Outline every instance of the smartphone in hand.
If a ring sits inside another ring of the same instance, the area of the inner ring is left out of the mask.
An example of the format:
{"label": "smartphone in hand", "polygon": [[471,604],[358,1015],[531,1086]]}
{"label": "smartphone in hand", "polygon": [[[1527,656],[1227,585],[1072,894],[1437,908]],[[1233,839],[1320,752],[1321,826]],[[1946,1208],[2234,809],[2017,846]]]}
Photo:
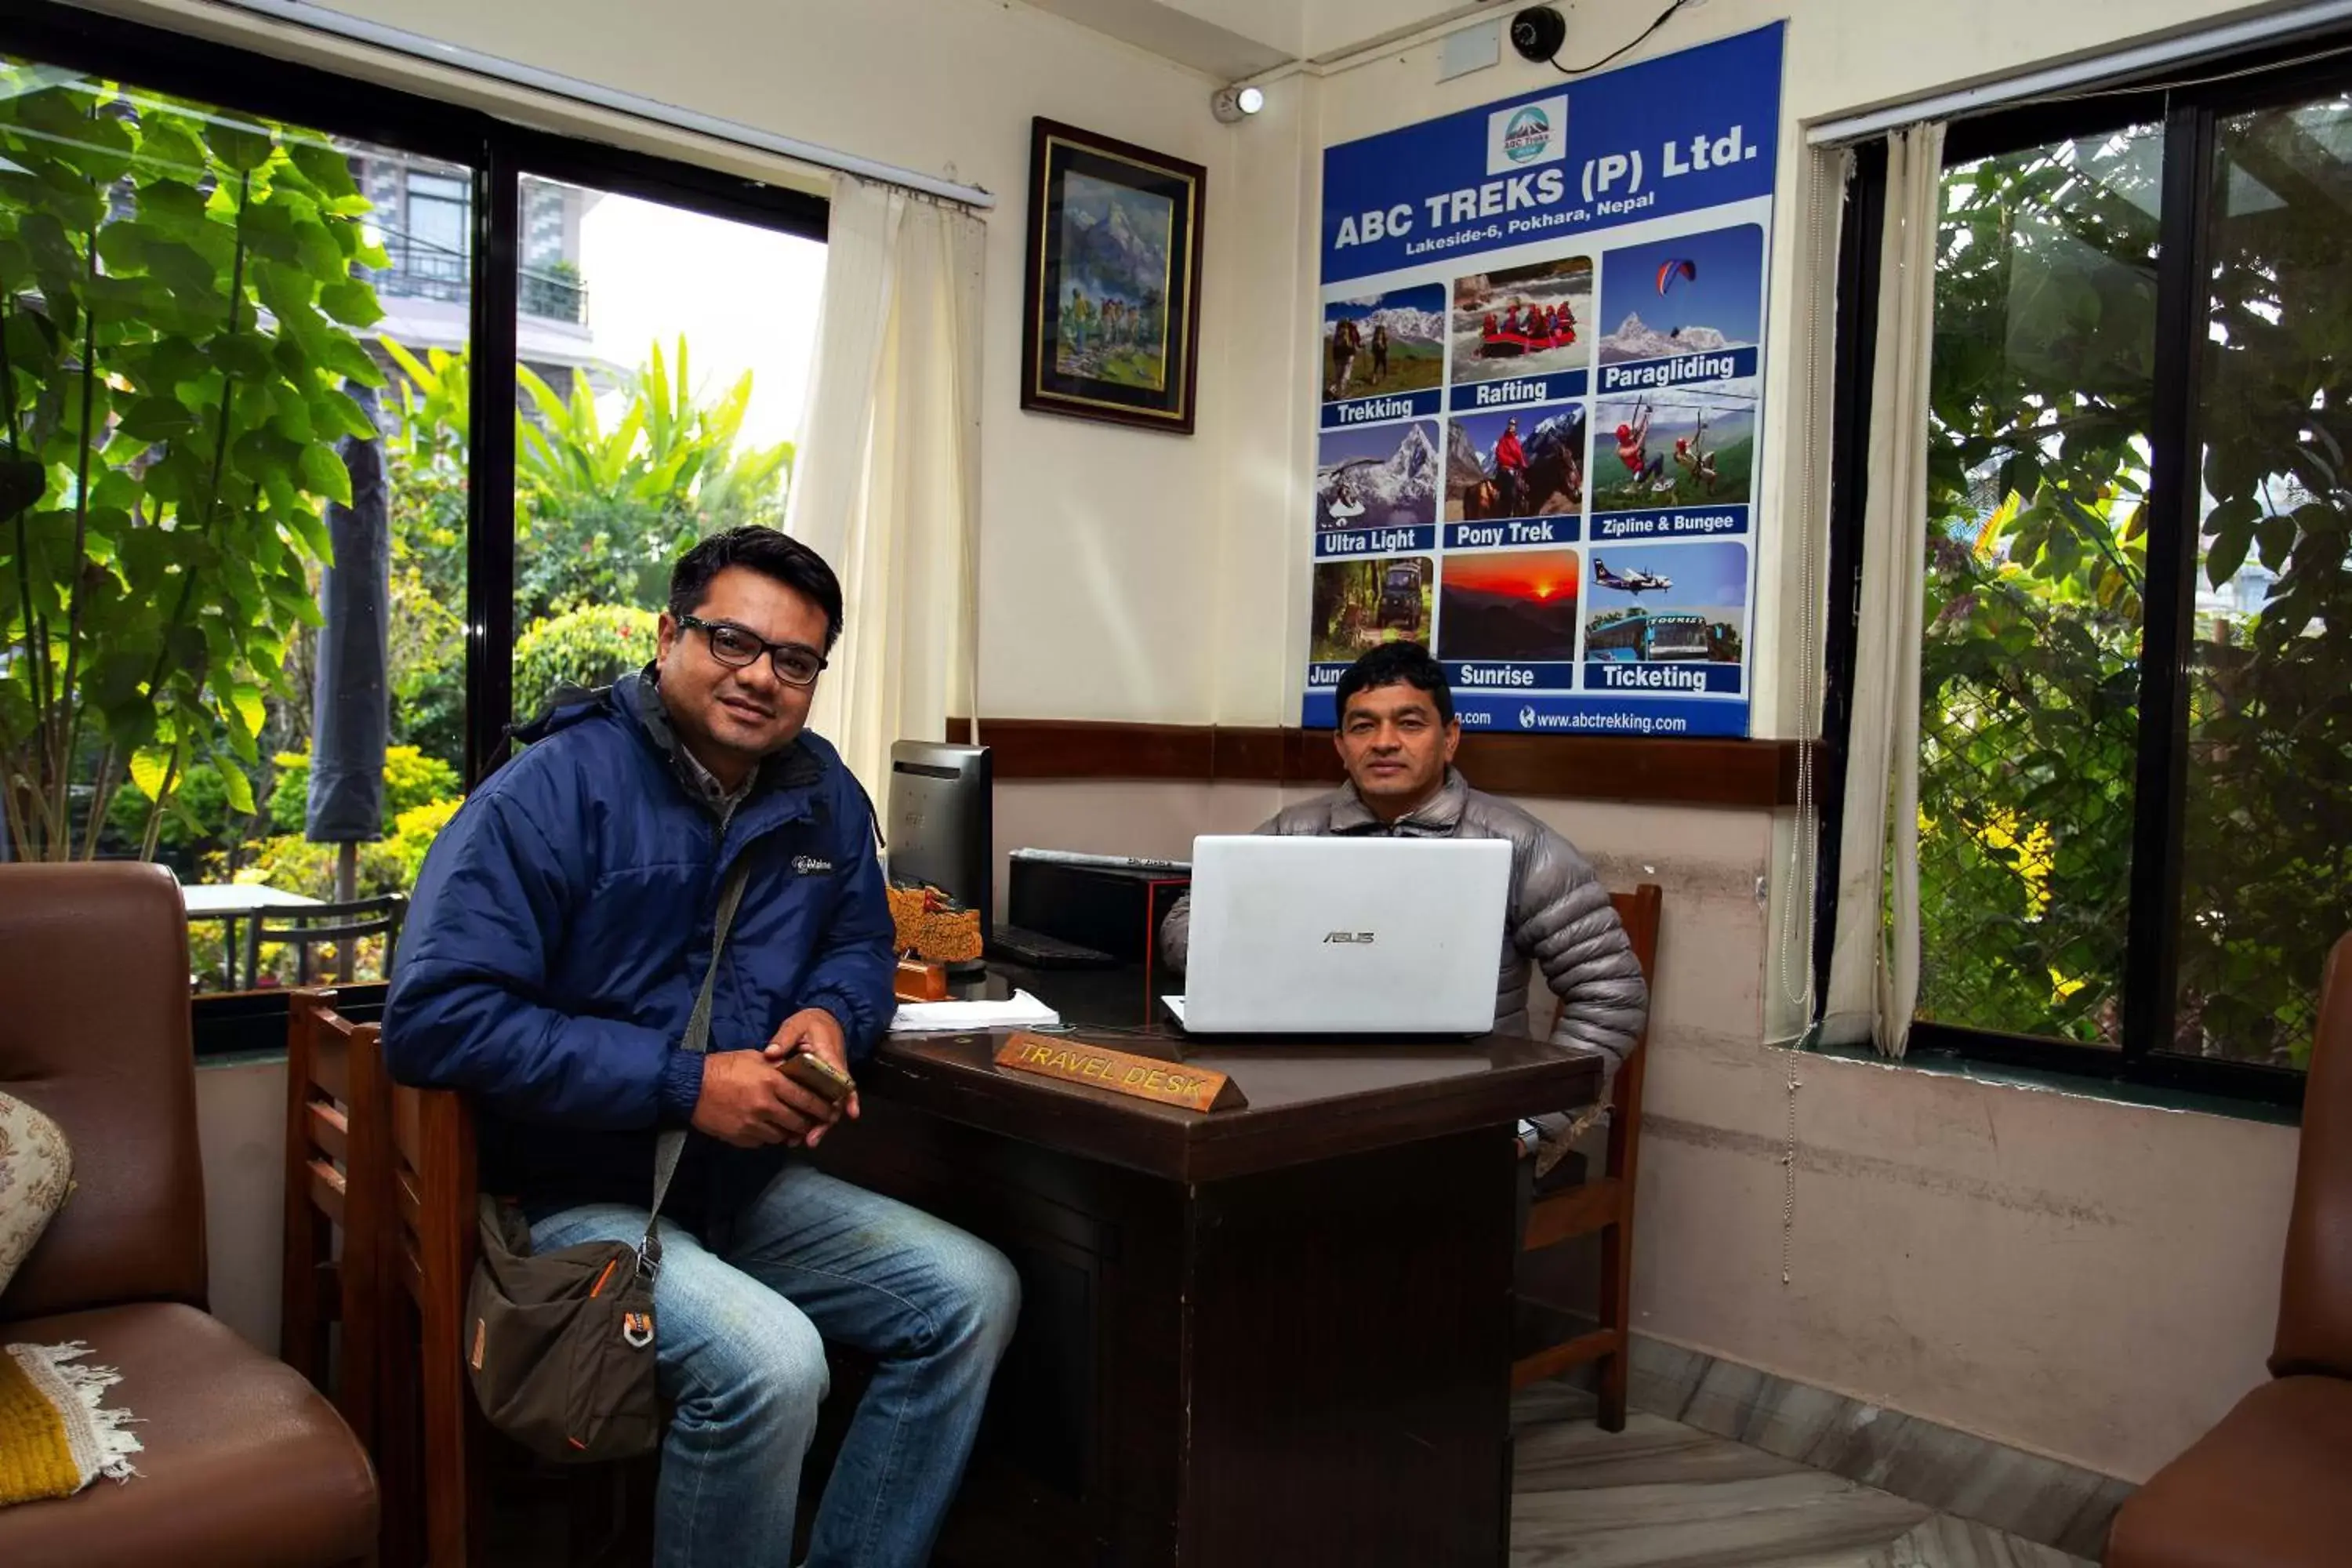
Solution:
{"label": "smartphone in hand", "polygon": [[853,1079],[814,1052],[801,1049],[787,1057],[779,1065],[780,1070],[793,1081],[836,1106],[846,1100],[856,1089]]}

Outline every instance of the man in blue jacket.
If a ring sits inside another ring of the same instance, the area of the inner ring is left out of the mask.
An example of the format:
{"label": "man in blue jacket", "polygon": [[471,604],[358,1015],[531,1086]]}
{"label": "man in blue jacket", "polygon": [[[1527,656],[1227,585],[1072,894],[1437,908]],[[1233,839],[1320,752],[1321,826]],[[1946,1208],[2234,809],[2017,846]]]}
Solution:
{"label": "man in blue jacket", "polygon": [[[659,1384],[676,1413],[664,1449],[655,1535],[660,1564],[790,1565],[797,1486],[827,1376],[822,1340],[833,1338],[878,1358],[814,1521],[809,1563],[877,1568],[924,1562],[958,1483],[1018,1309],[1018,1279],[998,1251],[935,1218],[824,1174],[795,1154],[859,1111],[854,1096],[838,1111],[776,1066],[799,1050],[849,1069],[870,1055],[893,1012],[894,940],[868,799],[830,744],[804,729],[817,679],[842,626],[842,589],[820,556],[774,530],[745,527],[702,541],[676,565],[655,666],[551,711],[521,734],[529,748],[477,788],[428,854],[402,944],[382,1038],[399,1081],[467,1090],[477,1104],[483,1189],[520,1201],[537,1249],[640,1237],[646,1224],[657,1131],[691,1128],[662,1216],[663,1258],[655,1286]],[[739,862],[749,875],[716,976],[707,1056],[681,1047],[710,954],[720,888]]]}

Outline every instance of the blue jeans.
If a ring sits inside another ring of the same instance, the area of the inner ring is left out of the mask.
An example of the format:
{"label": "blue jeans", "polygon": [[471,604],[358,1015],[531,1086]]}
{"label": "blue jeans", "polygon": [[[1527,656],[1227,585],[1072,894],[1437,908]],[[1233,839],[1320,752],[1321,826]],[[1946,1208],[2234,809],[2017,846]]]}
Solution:
{"label": "blue jeans", "polygon": [[[1013,1268],[995,1248],[922,1212],[793,1163],[742,1213],[724,1258],[664,1221],[662,1265],[655,1285],[659,1388],[676,1409],[663,1451],[655,1531],[658,1568],[790,1568],[801,1471],[828,1383],[824,1339],[876,1355],[878,1367],[853,1421],[813,1525],[810,1568],[911,1568],[927,1561],[971,1449],[992,1375],[1011,1337],[1021,1293]],[[551,1215],[530,1228],[534,1249],[641,1237],[646,1212],[619,1205],[593,1205]]]}

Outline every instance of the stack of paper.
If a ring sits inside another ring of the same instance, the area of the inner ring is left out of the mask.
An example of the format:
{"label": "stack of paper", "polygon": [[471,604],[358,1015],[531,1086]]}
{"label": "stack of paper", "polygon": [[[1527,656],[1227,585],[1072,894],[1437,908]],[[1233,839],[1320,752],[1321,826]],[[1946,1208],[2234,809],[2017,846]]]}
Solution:
{"label": "stack of paper", "polygon": [[1017,988],[1012,999],[998,1001],[900,1003],[893,1018],[892,1032],[903,1033],[951,1031],[972,1032],[1000,1029],[1028,1029],[1057,1027],[1061,1022],[1058,1014],[1027,992]]}

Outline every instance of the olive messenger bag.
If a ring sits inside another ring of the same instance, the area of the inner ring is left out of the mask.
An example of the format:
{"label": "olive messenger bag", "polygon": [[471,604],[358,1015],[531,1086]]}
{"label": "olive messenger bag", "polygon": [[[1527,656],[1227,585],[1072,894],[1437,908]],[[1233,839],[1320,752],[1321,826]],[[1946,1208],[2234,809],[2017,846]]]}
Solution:
{"label": "olive messenger bag", "polygon": [[[657,1392],[653,1287],[662,1255],[656,1225],[687,1137],[683,1129],[663,1131],[656,1140],[652,1204],[646,1233],[638,1242],[589,1242],[534,1254],[522,1213],[486,1194],[480,1200],[480,1248],[467,1299],[467,1366],[476,1396],[488,1424],[542,1457],[560,1461],[593,1462],[629,1458],[658,1447],[666,1428]],[[715,919],[711,957],[681,1047],[699,1055],[707,1051],[714,984],[749,868],[739,861],[722,889]]]}

